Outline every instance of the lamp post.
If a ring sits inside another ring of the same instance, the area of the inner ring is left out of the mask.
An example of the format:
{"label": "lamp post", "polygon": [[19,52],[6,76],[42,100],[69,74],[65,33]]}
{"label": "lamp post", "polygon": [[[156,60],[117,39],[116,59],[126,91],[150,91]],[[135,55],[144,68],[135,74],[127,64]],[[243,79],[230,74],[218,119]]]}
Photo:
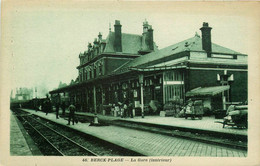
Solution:
{"label": "lamp post", "polygon": [[[227,70],[224,70],[224,74],[221,75],[217,74],[217,80],[220,81],[221,85],[221,86],[225,86],[229,85],[230,87],[232,81],[233,82],[234,80],[234,75],[232,74],[227,74]],[[227,92],[227,98],[226,100],[225,92],[222,92],[222,96],[223,110],[224,110],[228,109],[226,107],[226,102],[229,101],[230,103],[231,99],[231,86]]]}
{"label": "lamp post", "polygon": [[144,107],[143,92],[143,85],[144,79],[143,81],[144,75],[143,74],[139,74],[139,81],[140,85],[141,97],[141,110],[142,118],[144,118]]}

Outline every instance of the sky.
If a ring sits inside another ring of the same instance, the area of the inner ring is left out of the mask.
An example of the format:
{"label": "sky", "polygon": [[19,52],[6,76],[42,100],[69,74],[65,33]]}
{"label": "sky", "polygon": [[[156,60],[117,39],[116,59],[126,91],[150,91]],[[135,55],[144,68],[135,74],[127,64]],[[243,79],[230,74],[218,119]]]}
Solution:
{"label": "sky", "polygon": [[200,29],[203,22],[208,22],[212,28],[212,42],[239,52],[244,54],[248,54],[248,47],[247,38],[251,36],[248,31],[248,27],[252,21],[247,16],[240,12],[236,13],[240,8],[235,6],[230,8],[226,6],[220,7],[223,11],[219,11],[213,7],[206,10],[198,10],[197,5],[191,7],[190,11],[181,5],[176,5],[173,3],[159,5],[157,4],[132,4],[112,3],[108,4],[98,3],[81,3],[77,4],[67,4],[63,5],[57,4],[27,5],[14,5],[10,10],[6,10],[6,22],[2,22],[6,25],[6,47],[10,49],[8,53],[9,61],[9,71],[11,74],[10,80],[12,88],[21,87],[46,87],[50,90],[57,88],[60,81],[67,83],[76,78],[78,73],[76,68],[79,64],[79,60],[78,56],[80,52],[84,52],[87,48],[88,42],[93,42],[100,31],[105,39],[109,31],[109,24],[111,23],[112,32],[114,29],[114,20],[120,20],[123,33],[142,34],[142,24],[145,19],[151,24],[154,30],[154,40],[160,49],[194,36],[196,32],[201,35]]}

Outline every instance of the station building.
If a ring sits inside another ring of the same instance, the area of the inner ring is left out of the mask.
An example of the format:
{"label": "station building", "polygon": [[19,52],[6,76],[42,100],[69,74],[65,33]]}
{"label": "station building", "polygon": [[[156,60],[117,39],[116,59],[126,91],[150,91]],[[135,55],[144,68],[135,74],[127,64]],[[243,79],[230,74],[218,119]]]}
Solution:
{"label": "station building", "polygon": [[79,54],[80,65],[77,67],[79,75],[76,81],[65,87],[53,90],[49,93],[53,96],[60,94],[68,97],[81,105],[81,111],[86,112],[90,112],[101,113],[108,105],[122,103],[127,100],[133,104],[135,108],[141,108],[142,112],[151,102],[156,102],[160,111],[167,102],[174,100],[178,100],[184,102],[190,98],[203,100],[204,107],[207,107],[212,110],[219,109],[226,109],[227,103],[247,101],[248,85],[248,72],[247,55],[229,49],[211,42],[211,32],[212,28],[205,22],[200,29],[202,34],[201,37],[196,33],[193,37],[162,49],[158,49],[153,39],[153,30],[146,20],[143,24],[143,32],[141,35],[122,33],[122,25],[116,19],[113,33],[110,28],[107,38],[103,39],[100,32],[93,44],[89,43],[88,48],[85,52]]}

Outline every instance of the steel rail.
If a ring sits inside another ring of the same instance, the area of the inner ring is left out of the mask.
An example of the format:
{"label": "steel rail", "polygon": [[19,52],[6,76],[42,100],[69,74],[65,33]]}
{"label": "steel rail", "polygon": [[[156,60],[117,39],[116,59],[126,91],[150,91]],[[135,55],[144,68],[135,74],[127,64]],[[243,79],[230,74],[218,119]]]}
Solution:
{"label": "steel rail", "polygon": [[47,141],[60,155],[65,156],[65,154],[63,154],[60,150],[55,147],[56,146],[52,144],[41,132],[34,127],[33,126],[32,124],[22,117],[21,117],[26,123],[27,121],[27,124],[35,130],[39,135],[45,139],[45,141]]}
{"label": "steel rail", "polygon": [[52,131],[57,134],[64,138],[70,142],[76,145],[86,151],[94,156],[99,156],[99,155],[92,151],[79,144],[66,136],[62,134],[50,127],[46,125],[41,122],[39,122],[39,121],[32,118],[32,117],[28,117],[31,119],[37,122],[38,123],[39,123]]}

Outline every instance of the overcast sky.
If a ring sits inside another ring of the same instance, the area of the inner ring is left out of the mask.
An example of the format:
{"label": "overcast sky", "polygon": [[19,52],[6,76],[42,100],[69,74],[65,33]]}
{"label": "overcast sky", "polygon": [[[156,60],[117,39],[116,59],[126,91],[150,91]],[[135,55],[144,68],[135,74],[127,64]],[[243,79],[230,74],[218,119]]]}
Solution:
{"label": "overcast sky", "polygon": [[11,81],[12,88],[19,87],[28,87],[47,86],[50,90],[57,87],[60,81],[67,83],[76,78],[78,73],[76,68],[79,64],[78,54],[86,50],[88,42],[93,42],[100,31],[105,39],[109,31],[109,24],[111,22],[112,32],[114,28],[114,21],[117,19],[121,21],[123,33],[142,34],[142,22],[146,19],[153,26],[154,32],[154,40],[160,49],[194,36],[197,31],[201,36],[200,28],[203,22],[208,22],[212,28],[212,42],[248,55],[248,46],[246,42],[248,37],[248,27],[250,19],[236,12],[240,8],[233,7],[230,13],[229,8],[224,6],[222,12],[212,8],[212,13],[210,8],[203,12],[198,11],[197,6],[190,9],[195,12],[188,12],[188,10],[173,4],[168,4],[160,6],[156,4],[150,5],[139,4],[137,8],[136,5],[121,5],[117,3],[108,5],[83,3],[78,5],[65,5],[58,8],[56,4],[47,5],[39,6],[41,5],[29,6],[17,5],[9,11],[8,20],[8,28],[10,32],[8,36],[8,43],[11,49],[10,70],[12,74]]}

